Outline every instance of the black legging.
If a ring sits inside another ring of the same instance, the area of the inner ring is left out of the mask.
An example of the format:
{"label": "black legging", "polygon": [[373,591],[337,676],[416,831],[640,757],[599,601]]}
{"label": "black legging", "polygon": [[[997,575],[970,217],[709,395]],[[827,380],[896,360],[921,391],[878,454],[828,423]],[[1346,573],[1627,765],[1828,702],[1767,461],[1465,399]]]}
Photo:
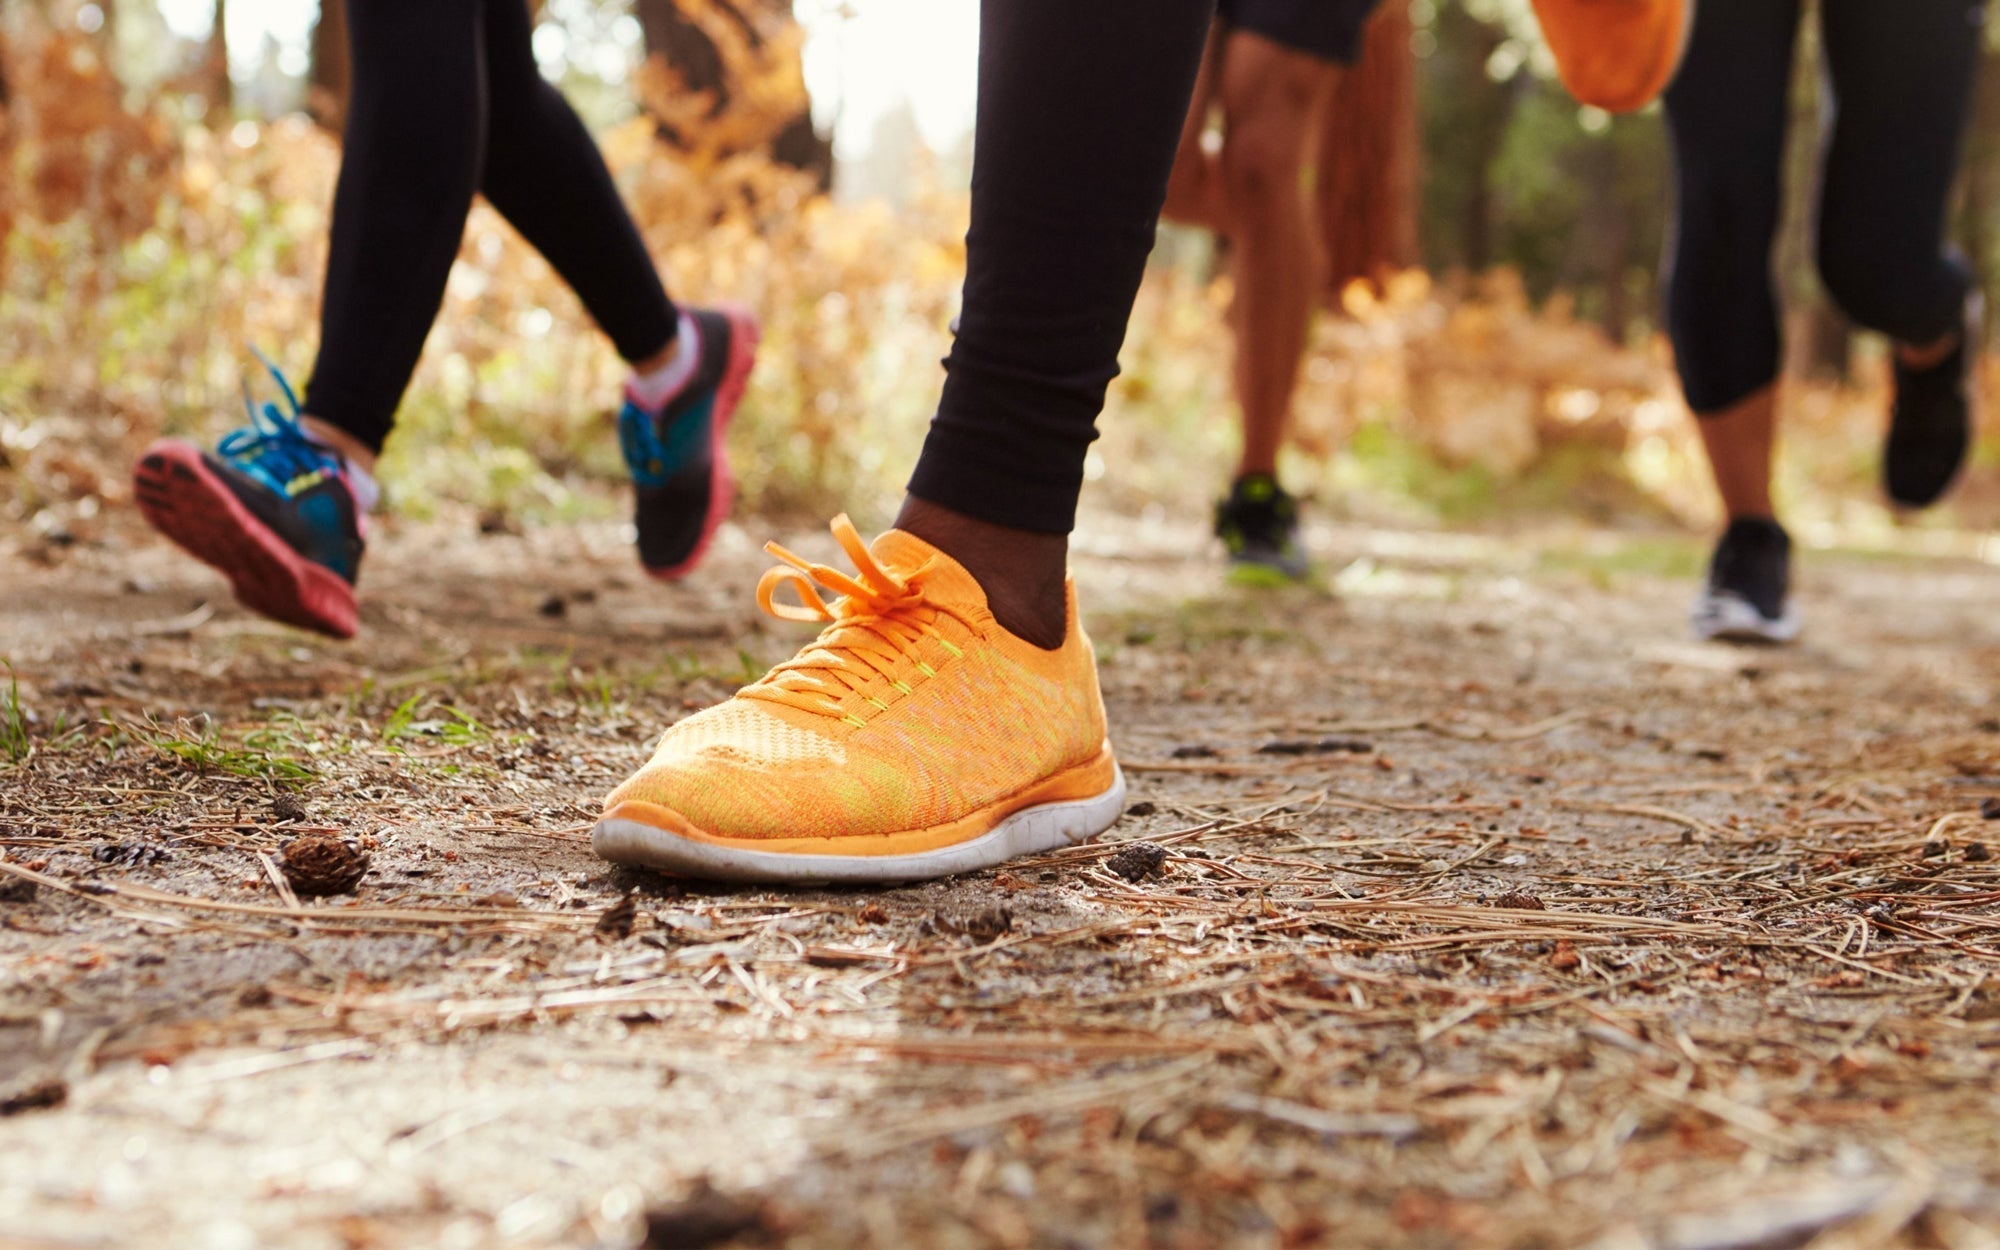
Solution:
{"label": "black legging", "polygon": [[[1984,0],[1821,0],[1824,51],[1836,113],[1825,153],[1818,221],[1818,265],[1829,293],[1854,322],[1905,343],[1935,343],[1959,325],[1971,278],[1966,266],[1946,250],[1944,227],[1983,38]],[[1780,216],[1789,87],[1802,0],[1702,0],[1684,64],[1666,99],[1678,174],[1678,218],[1669,256],[1667,322],[1688,403],[1697,414],[1714,415],[1773,383],[1780,369],[1780,321],[1770,259]]]}
{"label": "black legging", "polygon": [[318,360],[305,394],[303,409],[379,450],[436,315],[475,191],[481,192],[561,274],[628,361],[651,357],[672,340],[678,317],[594,142],[558,91],[541,78],[532,52],[530,16],[524,0],[347,0],[353,87],[333,211]]}
{"label": "black legging", "polygon": [[1072,528],[1085,459],[1149,252],[1214,0],[983,0],[972,207],[962,308],[942,399],[909,487],[917,497],[990,522],[1040,533],[1066,533]]}

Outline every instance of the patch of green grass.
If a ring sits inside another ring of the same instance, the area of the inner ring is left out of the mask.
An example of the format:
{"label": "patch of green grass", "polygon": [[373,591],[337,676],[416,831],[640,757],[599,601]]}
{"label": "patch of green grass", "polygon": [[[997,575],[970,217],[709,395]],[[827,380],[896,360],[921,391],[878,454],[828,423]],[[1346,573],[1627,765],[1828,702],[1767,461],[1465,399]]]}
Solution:
{"label": "patch of green grass", "polygon": [[162,755],[202,771],[217,772],[280,784],[301,785],[314,779],[316,773],[310,763],[277,747],[295,745],[295,739],[279,731],[253,732],[239,745],[230,745],[216,728],[205,720],[199,724],[184,718],[167,727],[149,719],[142,725],[125,727],[133,740]]}
{"label": "patch of green grass", "polygon": [[1419,440],[1383,421],[1361,424],[1331,468],[1329,484],[1335,492],[1356,489],[1401,499],[1438,521],[1459,526],[1520,514],[1582,515],[1595,521],[1634,517],[1665,522],[1672,519],[1668,510],[1634,481],[1621,454],[1614,447],[1582,441],[1548,447],[1523,474],[1507,477],[1477,465],[1454,466],[1439,458]]}
{"label": "patch of green grass", "polygon": [[386,744],[412,740],[436,742],[456,746],[470,745],[495,738],[495,732],[461,709],[448,704],[433,704],[426,693],[419,693],[405,700],[394,709],[381,731],[381,740]]}
{"label": "patch of green grass", "polygon": [[0,667],[7,670],[7,687],[0,695],[0,762],[10,766],[24,763],[39,750],[62,745],[65,741],[85,732],[87,725],[70,725],[66,714],[60,713],[41,735],[41,743],[37,743],[34,731],[34,716],[20,700],[18,680],[11,666],[0,660]]}
{"label": "patch of green grass", "polygon": [[1091,629],[1100,661],[1114,658],[1122,648],[1154,645],[1192,652],[1214,645],[1253,642],[1270,645],[1304,647],[1310,640],[1299,629],[1282,627],[1272,622],[1287,619],[1285,605],[1303,603],[1308,595],[1316,602],[1322,597],[1303,587],[1287,587],[1214,597],[1193,597],[1169,609],[1108,613],[1092,617]]}
{"label": "patch of green grass", "polygon": [[29,734],[27,715],[19,699],[18,681],[8,665],[8,684],[4,695],[0,695],[0,753],[10,765],[22,763],[33,752],[33,743]]}
{"label": "patch of green grass", "polygon": [[1700,576],[1705,566],[1708,550],[1697,537],[1666,537],[1626,539],[1609,548],[1592,550],[1579,547],[1546,548],[1537,554],[1536,565],[1542,571],[1582,573],[1600,586],[1608,586],[1617,576],[1634,575],[1686,581]]}

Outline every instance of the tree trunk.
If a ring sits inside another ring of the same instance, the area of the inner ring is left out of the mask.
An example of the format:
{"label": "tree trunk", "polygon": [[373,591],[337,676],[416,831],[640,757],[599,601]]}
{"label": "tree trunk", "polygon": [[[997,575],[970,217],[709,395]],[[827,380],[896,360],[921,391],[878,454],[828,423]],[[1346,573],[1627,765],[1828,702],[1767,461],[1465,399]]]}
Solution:
{"label": "tree trunk", "polygon": [[1977,280],[1987,293],[1989,309],[2000,306],[2000,236],[1996,236],[1996,214],[2000,214],[2000,47],[1989,47],[1984,59],[1974,103],[1963,175],[1963,198],[1959,214],[1961,232]]}
{"label": "tree trunk", "polygon": [[230,74],[228,46],[226,28],[227,0],[214,0],[212,24],[205,48],[203,76],[211,116],[218,122],[226,121],[233,107],[233,84]]}
{"label": "tree trunk", "polygon": [[[720,114],[729,104],[731,89],[728,70],[717,47],[699,25],[687,18],[673,0],[635,0],[634,11],[640,23],[647,55],[660,55],[692,91],[713,93],[712,114]],[[814,129],[809,102],[770,143],[770,155],[776,162],[813,173],[822,192],[832,186],[832,138]],[[792,23],[791,0],[714,0],[715,7],[741,27],[753,48],[766,42],[761,26],[772,21]]]}
{"label": "tree trunk", "polygon": [[1463,4],[1439,5],[1432,29],[1436,49],[1424,65],[1423,106],[1426,116],[1427,206],[1439,228],[1431,233],[1434,264],[1480,273],[1495,263],[1496,198],[1492,175],[1520,96],[1518,82],[1495,82],[1486,71],[1493,55],[1509,36],[1501,24],[1480,18]]}
{"label": "tree trunk", "polygon": [[1418,261],[1417,204],[1419,149],[1412,29],[1407,0],[1389,0],[1369,23],[1358,65],[1342,74],[1323,124],[1316,166],[1316,199],[1328,260],[1329,289],[1334,296],[1355,278],[1376,282]]}
{"label": "tree trunk", "polygon": [[[312,35],[312,62],[308,78],[307,111],[320,125],[337,132],[343,127],[351,89],[352,69],[344,0],[320,0],[320,12]],[[416,4],[424,0],[405,0]]]}
{"label": "tree trunk", "polygon": [[1795,193],[1798,189],[1816,187],[1820,176],[1824,128],[1833,104],[1825,80],[1819,22],[1810,19],[1803,24],[1794,68],[1786,168],[1787,184],[1793,190],[1777,244],[1776,274],[1786,313],[1785,370],[1789,375],[1843,381],[1850,377],[1853,329],[1850,322],[1833,302],[1819,280],[1815,256],[1817,195]]}

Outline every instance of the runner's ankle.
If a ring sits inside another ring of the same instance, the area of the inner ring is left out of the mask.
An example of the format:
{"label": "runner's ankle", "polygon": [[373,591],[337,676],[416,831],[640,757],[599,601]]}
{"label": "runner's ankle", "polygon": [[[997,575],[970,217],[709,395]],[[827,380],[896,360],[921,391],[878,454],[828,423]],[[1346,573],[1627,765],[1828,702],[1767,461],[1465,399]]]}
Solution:
{"label": "runner's ankle", "polygon": [[1065,642],[1067,615],[1067,537],[1019,530],[986,522],[909,495],[896,520],[895,527],[920,538],[957,560],[979,583],[997,622],[1011,633],[1044,650],[1055,650]]}

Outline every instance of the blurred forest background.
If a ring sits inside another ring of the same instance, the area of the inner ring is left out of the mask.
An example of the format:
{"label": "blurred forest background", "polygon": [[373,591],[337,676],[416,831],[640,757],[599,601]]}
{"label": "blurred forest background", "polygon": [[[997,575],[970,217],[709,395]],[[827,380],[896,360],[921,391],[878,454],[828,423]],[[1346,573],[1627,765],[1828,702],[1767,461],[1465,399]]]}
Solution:
{"label": "blurred forest background", "polygon": [[[1556,519],[1638,528],[1709,523],[1713,508],[1657,326],[1658,264],[1671,196],[1662,118],[1580,110],[1558,87],[1524,0],[1387,0],[1327,124],[1316,188],[1337,270],[1307,366],[1289,474],[1326,515],[1426,525]],[[54,546],[91,539],[124,496],[129,454],[162,429],[209,437],[235,423],[254,345],[300,380],[311,364],[327,219],[349,68],[338,0],[7,0],[0,26],[0,514]],[[737,431],[747,507],[772,515],[885,517],[930,414],[959,284],[969,165],[970,47],[931,46],[937,22],[975,30],[976,0],[928,0],[908,38],[865,63],[843,58],[843,30],[895,22],[895,0],[597,0],[537,0],[536,54],[595,128],[677,296],[746,301],[766,318],[766,351]],[[620,466],[609,419],[622,369],[566,289],[493,212],[477,208],[383,474],[398,513],[467,506],[495,525],[615,512]],[[1913,539],[1881,505],[1874,477],[1886,399],[1883,345],[1850,332],[1809,271],[1810,195],[1823,100],[1818,73],[1796,75],[1792,213],[1778,265],[1791,316],[1783,503],[1809,542],[1962,544],[2000,518],[2000,445],[1989,439],[1964,490]],[[1167,228],[1133,326],[1092,469],[1092,508],[1203,508],[1234,436],[1228,408],[1227,261],[1206,237]],[[1960,236],[1990,288],[2000,281],[2000,49],[1990,48],[1963,185]],[[906,106],[851,113],[862,91],[892,92],[904,74],[957,76],[964,113],[955,130]]]}

